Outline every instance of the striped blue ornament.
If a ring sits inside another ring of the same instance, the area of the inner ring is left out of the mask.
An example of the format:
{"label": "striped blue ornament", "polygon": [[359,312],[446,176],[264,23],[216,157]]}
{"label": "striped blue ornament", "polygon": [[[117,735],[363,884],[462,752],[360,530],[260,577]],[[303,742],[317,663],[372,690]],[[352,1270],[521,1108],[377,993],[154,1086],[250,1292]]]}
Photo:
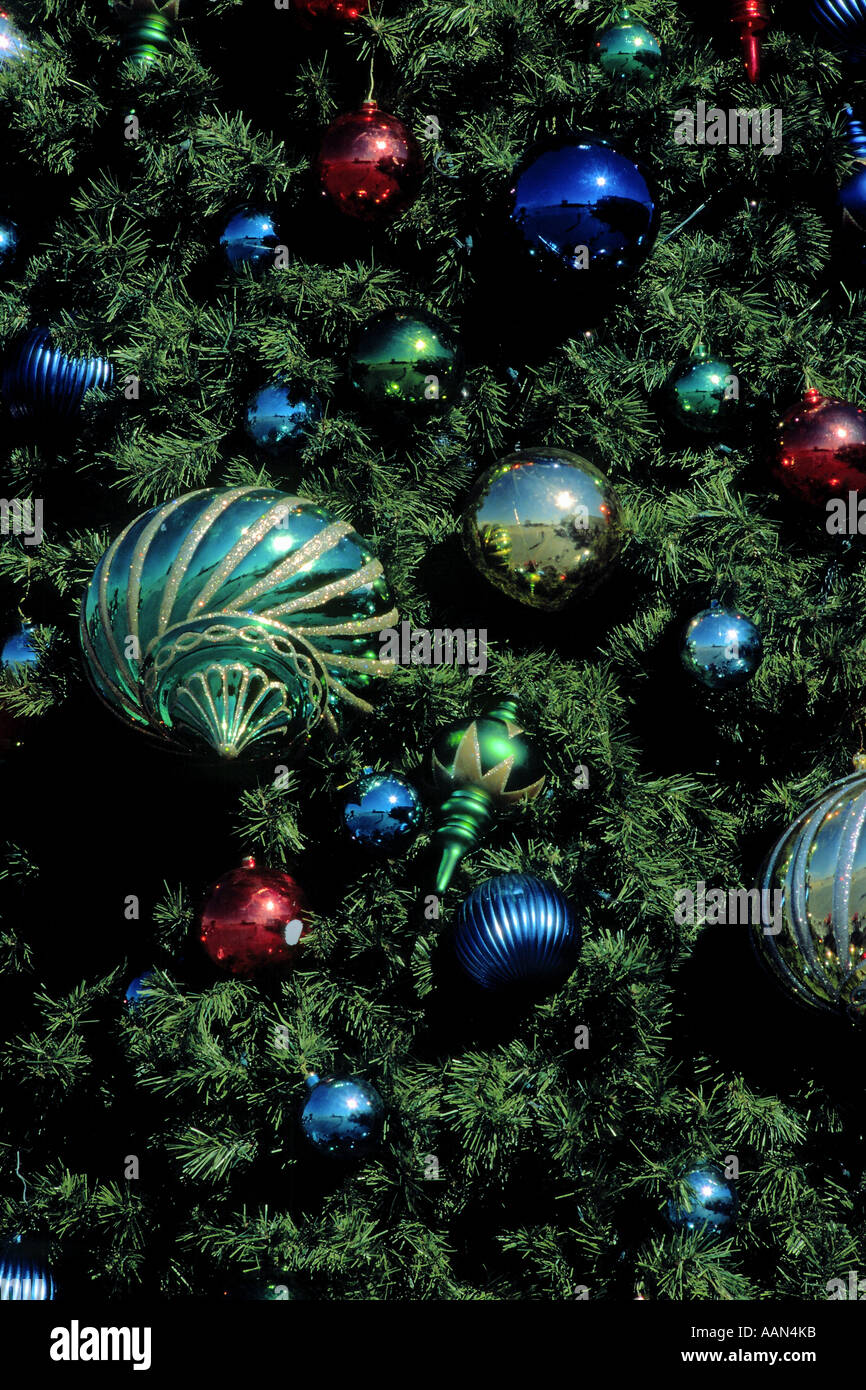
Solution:
{"label": "striped blue ornament", "polygon": [[866,55],[866,0],[812,0],[811,12],[813,18],[819,29],[845,47],[851,57],[859,59]]}
{"label": "striped blue ornament", "polygon": [[21,1235],[16,1235],[0,1252],[0,1301],[53,1301],[56,1296],[54,1279],[40,1243],[22,1240]]}
{"label": "striped blue ornament", "polygon": [[110,363],[100,358],[70,358],[52,343],[49,331],[44,328],[35,328],[7,355],[0,384],[3,399],[13,417],[23,419],[64,421],[73,419],[79,410],[86,392],[93,388],[107,389],[113,381],[113,369]]}
{"label": "striped blue ornament", "polygon": [[575,967],[579,946],[579,929],[571,908],[558,888],[531,875],[507,874],[483,882],[465,899],[458,912],[455,949],[458,961],[465,972],[486,990],[525,985],[553,988],[564,981]]}

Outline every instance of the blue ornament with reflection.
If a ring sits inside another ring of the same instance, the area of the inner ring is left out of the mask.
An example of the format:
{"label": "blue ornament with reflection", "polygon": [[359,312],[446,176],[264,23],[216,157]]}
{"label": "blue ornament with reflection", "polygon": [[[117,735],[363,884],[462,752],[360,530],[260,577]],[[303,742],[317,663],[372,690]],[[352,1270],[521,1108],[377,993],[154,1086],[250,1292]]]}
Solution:
{"label": "blue ornament with reflection", "polygon": [[0,651],[0,665],[4,668],[12,668],[38,665],[41,656],[33,643],[34,625],[29,623],[22,623],[18,630],[7,637]]}
{"label": "blue ornament with reflection", "polygon": [[691,1233],[702,1232],[714,1236],[728,1234],[736,1221],[739,1206],[735,1183],[726,1177],[721,1167],[714,1162],[702,1161],[683,1175],[691,1194],[684,1203],[671,1198],[667,1205],[667,1219],[675,1230]]}
{"label": "blue ornament with reflection", "polygon": [[710,607],[697,613],[687,624],[682,640],[681,657],[686,670],[709,689],[718,690],[739,686],[750,680],[760,665],[763,655],[763,645],[759,630],[751,620],[734,609],[713,601]]}
{"label": "blue ornament with reflection", "polygon": [[305,1082],[309,1092],[301,1110],[301,1128],[307,1140],[318,1151],[338,1159],[358,1159],[368,1157],[377,1150],[381,1142],[385,1110],[381,1096],[368,1081],[353,1076],[331,1076],[323,1078],[310,1073]]}
{"label": "blue ornament with reflection", "polygon": [[25,1239],[16,1234],[0,1251],[0,1301],[50,1301],[56,1298],[55,1282],[47,1259],[44,1242]]}
{"label": "blue ornament with reflection", "polygon": [[386,856],[400,855],[413,843],[419,831],[423,815],[421,798],[413,785],[405,778],[394,772],[378,772],[366,767],[362,775],[350,790],[343,807],[343,823],[352,841],[363,849]]}
{"label": "blue ornament with reflection", "polygon": [[566,273],[578,285],[584,275],[587,284],[600,280],[616,282],[628,279],[647,257],[657,235],[659,216],[657,197],[640,165],[599,136],[589,134],[560,139],[532,156],[517,171],[510,192],[510,216],[529,254],[541,269],[556,276]]}
{"label": "blue ornament with reflection", "polygon": [[252,398],[247,407],[244,429],[253,443],[276,459],[288,457],[302,446],[310,430],[322,417],[322,406],[315,394],[296,391],[285,382],[275,381],[261,388]]}
{"label": "blue ornament with reflection", "polygon": [[131,1014],[136,1013],[147,998],[149,988],[156,977],[155,971],[149,969],[133,979],[127,988],[124,996],[125,1002]]}
{"label": "blue ornament with reflection", "polygon": [[22,60],[31,52],[31,47],[6,12],[0,10],[0,67]]}
{"label": "blue ornament with reflection", "polygon": [[282,243],[272,212],[244,206],[235,210],[230,214],[220,238],[220,245],[230,265],[235,269],[247,263],[254,269],[265,269],[273,265],[275,249]]}
{"label": "blue ornament with reflection", "polygon": [[16,223],[6,217],[0,217],[0,270],[6,270],[16,257],[19,247],[19,231]]}
{"label": "blue ornament with reflection", "polygon": [[551,989],[564,982],[576,964],[579,947],[579,928],[571,908],[558,887],[530,875],[506,874],[483,882],[463,902],[457,915],[455,948],[462,969],[483,988],[495,990],[514,986]]}
{"label": "blue ornament with reflection", "polygon": [[866,233],[866,131],[861,121],[855,117],[851,107],[847,105],[845,109],[848,140],[851,153],[858,161],[858,167],[843,183],[839,192],[839,202],[844,214],[861,233]]}

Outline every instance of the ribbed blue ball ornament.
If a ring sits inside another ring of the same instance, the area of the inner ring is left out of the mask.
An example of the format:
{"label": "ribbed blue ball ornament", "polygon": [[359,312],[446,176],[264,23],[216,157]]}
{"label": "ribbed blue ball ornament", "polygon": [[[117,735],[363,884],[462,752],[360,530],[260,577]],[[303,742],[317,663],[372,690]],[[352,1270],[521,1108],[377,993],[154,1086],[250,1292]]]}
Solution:
{"label": "ribbed blue ball ornament", "polygon": [[86,392],[93,388],[107,389],[113,380],[113,369],[110,363],[100,358],[70,358],[52,343],[49,330],[37,327],[29,333],[20,345],[12,348],[7,357],[0,382],[0,393],[11,415],[16,418],[31,419],[38,422],[50,419],[59,422],[72,420],[79,410]]}
{"label": "ribbed blue ball ornament", "polygon": [[847,105],[845,111],[848,142],[851,153],[859,162],[859,166],[843,183],[839,192],[839,203],[847,220],[861,232],[866,232],[866,131],[863,124],[854,114],[853,109]]}
{"label": "ribbed blue ball ornament", "polygon": [[458,961],[465,972],[485,989],[495,990],[518,986],[553,988],[564,981],[574,968],[579,948],[579,929],[571,908],[557,887],[530,875],[507,874],[483,882],[463,902],[457,915],[455,948]]}
{"label": "ribbed blue ball ornament", "polygon": [[812,0],[812,16],[819,29],[845,47],[852,58],[859,59],[866,55],[866,0]]}
{"label": "ribbed blue ball ornament", "polygon": [[20,1235],[12,1238],[0,1251],[0,1301],[49,1301],[55,1299],[55,1282],[40,1242],[25,1240]]}

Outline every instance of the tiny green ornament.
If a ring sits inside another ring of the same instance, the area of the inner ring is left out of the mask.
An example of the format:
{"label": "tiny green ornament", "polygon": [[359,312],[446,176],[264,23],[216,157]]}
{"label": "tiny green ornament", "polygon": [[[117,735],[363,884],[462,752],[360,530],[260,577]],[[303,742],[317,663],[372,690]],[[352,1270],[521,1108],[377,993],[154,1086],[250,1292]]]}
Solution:
{"label": "tiny green ornament", "polygon": [[439,790],[448,793],[440,811],[434,837],[440,856],[435,886],[438,893],[445,891],[460,860],[479,844],[497,806],[534,800],[542,790],[545,780],[539,755],[529,740],[524,737],[515,696],[507,695],[496,700],[478,718],[459,721],[445,728],[437,737],[433,745],[431,758],[432,777]]}
{"label": "tiny green ornament", "polygon": [[667,409],[672,417],[685,427],[693,431],[710,435],[720,434],[734,422],[738,412],[739,398],[738,379],[731,364],[712,356],[706,346],[698,343],[693,350],[690,358],[677,364],[668,382],[665,393]]}
{"label": "tiny green ornament", "polygon": [[616,77],[644,82],[650,81],[656,77],[662,65],[662,51],[658,38],[643,24],[633,19],[629,10],[625,8],[619,11],[616,23],[597,34],[594,44],[599,64],[609,74]]}

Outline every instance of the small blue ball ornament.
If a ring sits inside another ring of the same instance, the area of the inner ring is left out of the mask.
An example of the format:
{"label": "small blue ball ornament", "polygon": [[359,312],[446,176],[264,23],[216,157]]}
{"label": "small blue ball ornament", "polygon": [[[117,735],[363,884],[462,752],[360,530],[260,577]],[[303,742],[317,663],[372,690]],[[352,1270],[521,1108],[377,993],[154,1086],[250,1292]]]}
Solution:
{"label": "small blue ball ornament", "polygon": [[0,271],[4,271],[9,268],[18,253],[20,240],[19,231],[16,223],[5,217],[0,217]]}
{"label": "small blue ball ornament", "polygon": [[42,1242],[24,1239],[17,1234],[0,1251],[0,1301],[50,1301],[56,1298],[55,1283]]}
{"label": "small blue ball ornament", "polygon": [[25,622],[14,632],[6,638],[0,651],[0,664],[5,670],[39,665],[40,654],[37,650],[33,640],[35,625]]}
{"label": "small blue ball ornament", "polygon": [[322,418],[322,404],[314,393],[296,391],[285,382],[275,381],[259,389],[248,403],[244,428],[252,443],[277,460],[287,458],[301,448],[311,428]]}
{"label": "small blue ball ornament", "polygon": [[263,270],[273,265],[275,249],[282,243],[272,212],[244,206],[233,211],[228,218],[220,238],[220,245],[231,267],[238,268],[248,263],[255,270]]}
{"label": "small blue ball ornament", "polygon": [[147,999],[149,989],[156,977],[154,970],[148,970],[133,979],[130,983],[125,992],[124,998],[130,1014],[135,1015]]}
{"label": "small blue ball ornament", "polygon": [[408,849],[418,834],[423,816],[423,806],[417,790],[407,779],[394,772],[377,772],[367,767],[349,792],[343,807],[343,823],[352,841],[364,850],[387,856],[396,856]]}
{"label": "small blue ball ornament", "polygon": [[589,285],[597,281],[618,282],[628,279],[648,256],[658,231],[659,213],[657,197],[641,165],[595,134],[562,138],[530,156],[516,172],[510,192],[510,216],[529,255],[542,272],[559,279],[565,274],[572,283]]}
{"label": "small blue ball ornament", "polygon": [[37,327],[7,353],[0,383],[0,394],[13,417],[38,423],[50,420],[56,423],[68,422],[76,417],[87,391],[93,388],[107,390],[113,381],[113,369],[110,363],[100,358],[71,358],[53,345],[49,330]]}
{"label": "small blue ball ornament", "polygon": [[734,609],[713,601],[710,607],[697,613],[687,624],[682,641],[681,656],[685,669],[700,682],[712,690],[728,689],[742,685],[752,677],[760,665],[763,655],[762,639],[759,630],[751,620]]}
{"label": "small blue ball ornament", "polygon": [[515,986],[554,988],[566,979],[575,967],[579,946],[579,928],[569,905],[557,887],[530,875],[507,874],[483,882],[463,902],[457,915],[455,948],[462,969],[483,988],[494,990]]}
{"label": "small blue ball ornament", "polygon": [[311,1073],[305,1081],[309,1091],[301,1112],[301,1128],[307,1140],[317,1151],[339,1159],[359,1159],[368,1157],[377,1150],[381,1142],[385,1110],[381,1096],[369,1082],[354,1076],[331,1076],[323,1078]]}
{"label": "small blue ball ornament", "polygon": [[684,1174],[684,1180],[693,1194],[684,1204],[672,1198],[667,1205],[667,1219],[675,1230],[691,1233],[702,1232],[714,1236],[728,1234],[736,1221],[738,1209],[738,1200],[735,1183],[726,1177],[721,1167],[715,1163],[704,1160]]}

